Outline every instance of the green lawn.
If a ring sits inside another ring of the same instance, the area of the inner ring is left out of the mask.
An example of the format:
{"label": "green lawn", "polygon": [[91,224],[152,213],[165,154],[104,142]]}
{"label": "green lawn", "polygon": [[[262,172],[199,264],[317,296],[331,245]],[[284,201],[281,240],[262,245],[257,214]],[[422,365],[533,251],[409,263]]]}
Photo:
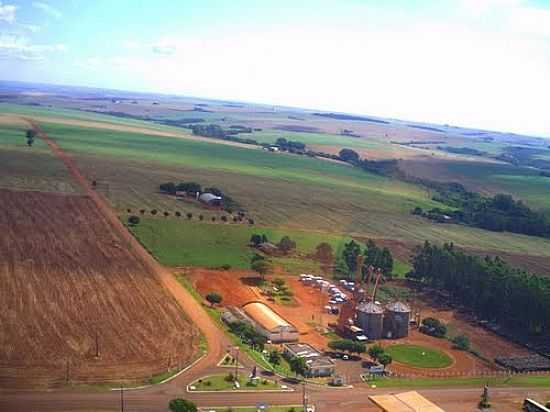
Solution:
{"label": "green lawn", "polygon": [[398,344],[394,345],[391,345],[385,348],[386,352],[390,354],[394,361],[410,366],[421,368],[444,368],[450,366],[453,361],[448,355],[441,351],[436,349],[421,346],[405,344]]}
{"label": "green lawn", "polygon": [[[194,386],[196,391],[226,391],[235,389],[233,380],[227,380],[228,376],[230,372],[227,373],[207,376],[193,382],[188,386]],[[272,380],[261,378],[251,383],[248,378],[249,371],[239,371],[238,381],[240,386],[239,390],[244,391],[266,391],[281,390],[281,385]]]}

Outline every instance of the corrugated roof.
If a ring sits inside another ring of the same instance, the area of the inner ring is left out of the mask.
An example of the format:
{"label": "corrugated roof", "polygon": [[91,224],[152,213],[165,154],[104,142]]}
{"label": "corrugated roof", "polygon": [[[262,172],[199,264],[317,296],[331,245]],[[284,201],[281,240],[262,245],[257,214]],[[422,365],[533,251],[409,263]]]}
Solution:
{"label": "corrugated roof", "polygon": [[357,310],[362,312],[378,314],[383,314],[384,312],[383,308],[379,305],[376,304],[372,302],[365,302],[358,305]]}
{"label": "corrugated roof", "polygon": [[395,312],[409,313],[411,311],[409,306],[402,302],[398,301],[397,301],[387,305],[387,309],[390,311]]}
{"label": "corrugated roof", "polygon": [[276,313],[269,307],[263,303],[259,302],[252,302],[243,306],[243,310],[255,321],[265,329],[271,331],[282,326],[291,327],[292,325],[286,321]]}

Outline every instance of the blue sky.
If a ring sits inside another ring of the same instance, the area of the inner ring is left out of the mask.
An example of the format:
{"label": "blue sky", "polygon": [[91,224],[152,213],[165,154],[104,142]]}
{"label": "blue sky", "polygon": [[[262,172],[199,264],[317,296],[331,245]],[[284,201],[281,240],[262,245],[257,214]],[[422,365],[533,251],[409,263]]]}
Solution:
{"label": "blue sky", "polygon": [[0,79],[79,85],[180,94],[297,106],[550,136],[548,100],[550,93],[550,0],[466,0],[402,1],[336,0],[331,1],[159,0],[50,0],[46,1],[0,0]]}

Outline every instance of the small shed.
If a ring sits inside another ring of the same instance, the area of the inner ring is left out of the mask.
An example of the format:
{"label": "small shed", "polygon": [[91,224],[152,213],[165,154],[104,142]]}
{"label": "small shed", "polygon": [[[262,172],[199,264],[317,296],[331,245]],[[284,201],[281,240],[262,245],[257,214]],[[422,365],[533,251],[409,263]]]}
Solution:
{"label": "small shed", "polygon": [[205,192],[206,193],[202,193],[199,197],[199,201],[210,206],[222,206],[223,204],[223,198],[219,196],[217,196],[211,193]]}

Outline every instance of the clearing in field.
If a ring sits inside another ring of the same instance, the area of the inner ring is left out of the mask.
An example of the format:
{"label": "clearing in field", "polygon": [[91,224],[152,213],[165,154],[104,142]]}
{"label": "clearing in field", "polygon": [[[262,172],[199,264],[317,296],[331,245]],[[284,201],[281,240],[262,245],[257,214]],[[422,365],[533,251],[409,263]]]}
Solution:
{"label": "clearing in field", "polygon": [[148,267],[113,230],[89,198],[34,192],[14,192],[1,190],[0,239],[0,299],[3,307],[0,313],[0,380],[2,386],[33,385],[52,385],[66,382],[139,381],[172,368],[185,366],[195,356],[199,342],[199,333]]}

